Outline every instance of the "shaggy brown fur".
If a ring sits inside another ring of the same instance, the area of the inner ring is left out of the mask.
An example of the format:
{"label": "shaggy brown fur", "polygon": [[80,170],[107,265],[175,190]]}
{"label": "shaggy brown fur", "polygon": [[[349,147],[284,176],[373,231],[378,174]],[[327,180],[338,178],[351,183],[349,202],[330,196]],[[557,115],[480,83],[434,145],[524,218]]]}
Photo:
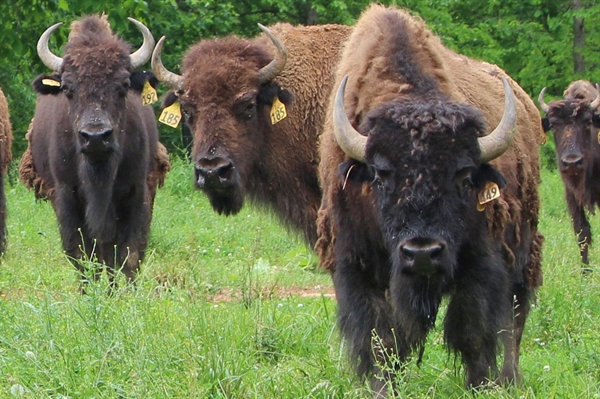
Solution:
{"label": "shaggy brown fur", "polygon": [[114,271],[121,268],[129,280],[133,280],[145,253],[155,194],[169,168],[168,156],[163,146],[159,144],[155,115],[151,107],[143,107],[141,101],[141,86],[149,75],[131,70],[130,46],[111,32],[106,17],[91,16],[73,23],[60,71],[50,78],[61,81],[60,91],[43,85],[43,76],[36,79],[34,86],[39,93],[34,117],[27,135],[29,146],[20,163],[20,179],[28,188],[33,189],[37,198],[49,198],[57,216],[64,250],[82,274],[86,271],[81,259],[96,259],[107,266],[111,279]]}
{"label": "shaggy brown fur", "polygon": [[[502,243],[502,257],[507,273],[516,275],[515,287],[523,287],[516,304],[518,316],[511,330],[515,334],[503,334],[505,365],[501,375],[505,379],[518,378],[518,349],[523,327],[529,308],[529,294],[542,284],[541,261],[541,245],[544,237],[537,231],[539,204],[539,161],[538,144],[545,140],[536,107],[526,93],[497,66],[469,59],[446,48],[425,26],[423,22],[402,10],[372,5],[361,17],[346,44],[336,75],[337,84],[346,75],[350,76],[345,94],[345,107],[351,123],[356,127],[364,125],[366,115],[377,107],[390,101],[411,103],[412,98],[428,98],[429,93],[442,93],[455,103],[470,104],[481,111],[489,130],[498,125],[504,109],[504,95],[500,75],[507,78],[516,96],[518,116],[517,134],[509,150],[491,163],[508,181],[501,198],[486,206],[485,215],[490,235]],[[343,286],[353,304],[340,304],[340,308],[348,308],[337,316],[351,347],[353,359],[358,362],[358,374],[374,373],[384,377],[375,364],[370,346],[370,333],[374,328],[381,336],[381,342],[393,353],[396,342],[390,331],[398,321],[393,320],[390,296],[399,295],[388,291],[390,255],[383,245],[383,233],[371,183],[358,184],[348,180],[351,171],[347,170],[346,181],[340,179],[338,167],[349,160],[333,137],[331,99],[320,149],[321,159],[319,170],[323,193],[317,224],[319,237],[316,246],[322,267],[334,272],[334,281],[353,285]],[[336,268],[336,259],[357,263],[349,267],[362,270],[361,276],[344,278]],[[404,332],[409,339],[424,339],[413,325],[414,330]],[[369,258],[351,249],[362,245],[369,248]],[[372,384],[373,388],[385,395],[381,381],[374,378]],[[447,322],[447,335],[461,327],[455,322]],[[345,242],[340,242],[340,226],[344,226]],[[482,382],[469,376],[469,385]],[[456,341],[451,341],[449,346],[457,351]]]}
{"label": "shaggy brown fur", "polygon": [[0,90],[0,255],[4,253],[6,249],[7,234],[6,225],[6,200],[4,186],[5,182],[4,181],[8,166],[12,159],[11,147],[13,137],[12,132],[12,128],[9,116],[8,104],[2,90]]}
{"label": "shaggy brown fur", "polygon": [[[194,135],[192,158],[198,169],[208,162],[228,164],[227,187],[201,187],[209,197],[215,210],[226,215],[237,213],[241,209],[246,194],[256,203],[274,210],[286,225],[301,233],[311,246],[316,242],[316,220],[321,194],[317,176],[318,154],[317,147],[325,116],[325,108],[333,83],[333,72],[339,58],[339,50],[352,28],[332,25],[316,26],[292,26],[288,24],[278,24],[269,28],[282,40],[288,51],[288,59],[284,71],[272,81],[258,87],[257,82],[257,71],[273,59],[275,50],[270,40],[264,35],[248,40],[232,37],[202,41],[190,48],[183,61],[184,90],[181,94],[182,105],[189,115],[188,122]],[[275,125],[270,124],[269,113],[275,94],[287,105],[288,117]]]}
{"label": "shaggy brown fur", "polygon": [[[597,90],[589,81],[579,80],[571,83],[564,92],[564,99],[550,102],[547,115],[543,119],[545,128],[553,129],[558,167],[564,184],[566,200],[579,246],[581,259],[583,264],[589,264],[588,249],[592,242],[592,235],[591,228],[585,212],[593,213],[596,207],[600,205],[600,186],[597,182],[600,171],[600,141],[599,137],[600,117],[597,110],[590,109],[590,103],[597,97]],[[584,271],[591,270],[586,267]]]}

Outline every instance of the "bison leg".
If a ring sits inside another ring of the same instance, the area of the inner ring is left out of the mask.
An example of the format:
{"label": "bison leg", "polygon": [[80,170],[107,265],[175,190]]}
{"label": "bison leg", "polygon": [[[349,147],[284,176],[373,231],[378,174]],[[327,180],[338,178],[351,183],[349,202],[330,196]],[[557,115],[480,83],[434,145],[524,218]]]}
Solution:
{"label": "bison leg", "polygon": [[518,366],[519,361],[520,345],[526,320],[528,316],[530,308],[530,294],[528,289],[524,286],[520,284],[515,284],[513,291],[513,310],[512,321],[510,324],[511,328],[502,331],[501,336],[504,347],[504,361],[502,370],[499,381],[502,384],[509,384],[516,383],[517,385],[521,383],[521,378]]}
{"label": "bison leg", "polygon": [[375,397],[386,397],[388,381],[393,377],[381,368],[387,369],[387,363],[389,356],[397,346],[393,330],[392,309],[385,296],[385,289],[380,287],[362,270],[360,262],[344,263],[338,261],[336,271],[333,276],[333,280],[338,304],[338,324],[343,335],[349,344],[351,358],[357,366],[357,372],[359,376],[372,375],[371,384]]}
{"label": "bison leg", "polygon": [[566,198],[569,211],[573,221],[573,226],[574,230],[577,235],[578,243],[580,250],[580,254],[581,260],[585,265],[589,265],[588,254],[588,248],[591,244],[592,240],[590,225],[586,217],[584,209],[578,203],[573,193],[567,192]]}
{"label": "bison leg", "polygon": [[6,249],[7,238],[6,219],[6,198],[4,185],[5,175],[0,170],[0,256],[4,253]]}
{"label": "bison leg", "polygon": [[478,387],[487,383],[498,372],[496,360],[497,337],[499,332],[508,325],[510,310],[507,288],[507,277],[504,271],[504,265],[489,258],[487,263],[480,263],[472,262],[470,267],[465,265],[466,272],[457,282],[456,290],[448,306],[444,329],[444,337],[447,344],[450,349],[460,354],[466,369],[467,379],[466,384],[467,388]]}
{"label": "bison leg", "polygon": [[[87,284],[89,271],[84,262],[91,262],[94,260],[95,244],[85,228],[84,211],[81,204],[72,190],[66,189],[61,187],[56,189],[52,198],[52,204],[57,217],[63,248],[73,265],[77,268],[81,275],[81,281],[80,292],[85,293],[85,285]],[[97,278],[97,271],[93,270],[94,278]]]}

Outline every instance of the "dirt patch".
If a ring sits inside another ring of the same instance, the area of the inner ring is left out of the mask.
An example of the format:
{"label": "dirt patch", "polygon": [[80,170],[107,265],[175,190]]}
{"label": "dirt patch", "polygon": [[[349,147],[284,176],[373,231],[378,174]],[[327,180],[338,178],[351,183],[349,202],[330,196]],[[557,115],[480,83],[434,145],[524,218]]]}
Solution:
{"label": "dirt patch", "polygon": [[269,300],[295,297],[306,298],[318,298],[322,297],[335,299],[335,293],[333,287],[317,286],[311,287],[296,287],[292,286],[286,287],[264,287],[260,289],[253,289],[246,291],[240,289],[226,288],[221,289],[209,298],[212,302],[222,302],[243,301],[249,299],[264,299]]}

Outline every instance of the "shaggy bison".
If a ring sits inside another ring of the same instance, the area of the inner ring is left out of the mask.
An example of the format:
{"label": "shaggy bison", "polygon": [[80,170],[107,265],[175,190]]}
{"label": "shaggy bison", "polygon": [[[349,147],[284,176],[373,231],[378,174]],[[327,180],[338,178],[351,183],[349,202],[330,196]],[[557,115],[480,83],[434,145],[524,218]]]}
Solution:
{"label": "shaggy bison", "polygon": [[589,265],[588,254],[588,248],[592,242],[591,228],[584,211],[594,212],[594,208],[600,205],[600,186],[596,179],[600,178],[600,117],[597,113],[600,103],[600,91],[588,81],[579,80],[571,83],[564,93],[564,99],[546,104],[544,100],[545,87],[541,92],[537,100],[546,116],[541,120],[545,131],[553,130],[558,166],[565,188],[566,199],[569,212],[572,218],[574,231],[577,235],[581,259],[585,265]]}
{"label": "shaggy bison", "polygon": [[350,27],[330,25],[305,27],[277,24],[269,29],[262,27],[264,35],[248,40],[232,36],[211,40],[204,40],[192,46],[184,57],[181,76],[166,70],[160,59],[164,38],[158,42],[152,58],[153,70],[158,79],[169,85],[178,97],[194,137],[192,159],[195,169],[195,186],[207,195],[215,211],[227,215],[239,213],[247,195],[258,204],[272,208],[285,224],[301,232],[310,246],[316,242],[316,219],[321,197],[321,192],[317,176],[319,138],[324,121],[326,104],[333,85],[333,74],[339,58],[339,52],[350,31]]}
{"label": "shaggy bison", "polygon": [[37,196],[47,196],[51,202],[57,217],[64,250],[83,274],[82,258],[96,259],[106,265],[112,281],[114,269],[122,269],[128,280],[133,280],[145,253],[152,212],[152,206],[157,185],[161,183],[169,166],[167,153],[158,147],[158,132],[152,107],[142,105],[141,92],[146,82],[153,79],[152,73],[135,71],[150,58],[154,43],[152,35],[143,24],[130,18],[142,32],[144,40],[141,48],[132,53],[129,45],[112,33],[106,17],[91,16],[72,23],[70,35],[62,58],[51,53],[48,48],[48,38],[61,24],[55,24],[43,33],[38,43],[38,54],[45,65],[57,73],[38,77],[33,83],[38,95],[35,113],[28,135],[30,146],[29,160],[21,163],[20,177],[31,188],[35,188]]}
{"label": "shaggy bison", "polygon": [[[329,109],[321,146],[320,176],[323,189],[323,202],[319,212],[317,248],[323,267],[335,268],[333,278],[338,304],[338,323],[360,375],[369,375],[375,397],[388,397],[394,372],[390,355],[404,362],[414,350],[422,357],[426,336],[435,324],[442,297],[450,297],[444,324],[444,339],[448,349],[459,356],[465,366],[467,387],[479,386],[498,376],[500,381],[519,380],[519,346],[534,290],[541,284],[540,251],[543,238],[538,232],[539,138],[544,137],[534,103],[499,67],[463,57],[444,47],[422,22],[402,10],[373,5],[361,16],[345,46],[337,72],[337,94]],[[496,360],[499,336],[504,344],[504,365],[499,376]]]}
{"label": "shaggy bison", "polygon": [[0,255],[4,253],[6,249],[7,238],[6,221],[6,199],[4,187],[4,179],[10,162],[12,158],[11,147],[13,137],[7,102],[3,92],[0,89]]}

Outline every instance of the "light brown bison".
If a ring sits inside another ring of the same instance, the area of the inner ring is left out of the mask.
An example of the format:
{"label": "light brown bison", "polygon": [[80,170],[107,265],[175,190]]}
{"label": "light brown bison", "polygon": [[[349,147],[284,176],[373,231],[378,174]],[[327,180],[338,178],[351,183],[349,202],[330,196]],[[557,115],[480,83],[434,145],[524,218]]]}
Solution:
{"label": "light brown bison", "polygon": [[129,45],[112,33],[106,17],[91,16],[72,23],[70,35],[62,58],[51,53],[48,48],[48,38],[61,24],[55,24],[43,33],[38,43],[38,53],[45,65],[57,73],[38,77],[33,83],[38,95],[35,113],[29,132],[30,158],[21,162],[21,177],[29,187],[34,187],[37,196],[46,196],[50,199],[57,217],[64,250],[81,272],[85,271],[81,259],[85,257],[98,260],[106,265],[112,280],[114,269],[122,269],[128,280],[133,280],[145,253],[150,225],[155,192],[169,167],[167,154],[158,150],[158,132],[152,107],[142,105],[141,96],[142,88],[147,81],[154,79],[151,73],[135,71],[150,58],[154,43],[152,35],[142,23],[131,19],[143,33],[144,41],[140,49],[132,53]]}
{"label": "light brown bison", "polygon": [[320,176],[323,190],[323,202],[319,212],[317,249],[323,266],[335,270],[333,278],[338,304],[338,323],[360,375],[369,375],[375,397],[387,397],[393,373],[392,354],[404,362],[415,349],[422,356],[427,333],[433,328],[443,296],[450,297],[444,324],[444,339],[449,349],[459,355],[465,366],[467,387],[482,385],[497,374],[496,358],[499,336],[504,344],[504,366],[499,377],[503,381],[519,380],[519,346],[534,290],[541,284],[540,249],[543,238],[538,232],[539,139],[543,136],[536,107],[526,93],[498,67],[461,56],[444,47],[422,22],[402,10],[373,5],[361,16],[345,46],[337,72],[337,99],[330,104],[321,146]]}
{"label": "light brown bison", "polygon": [[[591,228],[584,211],[594,212],[596,206],[600,206],[600,185],[597,181],[600,177],[600,117],[597,113],[600,106],[600,94],[598,86],[594,87],[589,81],[578,80],[570,84],[564,93],[564,99],[546,104],[544,100],[545,87],[541,92],[538,98],[541,107],[546,116],[541,119],[544,130],[553,130],[558,166],[564,185],[567,204],[569,212],[572,218],[574,231],[578,238],[581,260],[585,265],[589,265],[588,254],[588,248],[592,242]],[[583,271],[591,271],[586,266]]]}
{"label": "light brown bison", "polygon": [[[350,27],[333,25],[315,26],[293,26],[286,24],[278,24],[268,29],[263,27],[264,35],[248,40],[232,36],[211,40],[204,40],[192,46],[184,57],[181,77],[165,69],[160,58],[164,37],[159,41],[152,58],[154,72],[158,79],[168,84],[178,96],[194,137],[192,158],[195,168],[195,186],[206,193],[215,211],[226,215],[235,214],[242,208],[246,194],[258,204],[271,207],[285,223],[301,233],[311,246],[316,242],[316,220],[321,194],[317,175],[319,138],[324,121],[326,104],[333,85],[333,71],[338,62],[340,49],[350,31]],[[282,111],[273,109],[274,102],[285,104],[287,117],[272,120],[270,114]]]}
{"label": "light brown bison", "polygon": [[6,249],[7,238],[6,219],[7,210],[6,209],[6,198],[4,186],[6,173],[12,158],[11,148],[13,136],[11,124],[9,115],[8,104],[3,92],[0,89],[0,255],[4,253]]}

